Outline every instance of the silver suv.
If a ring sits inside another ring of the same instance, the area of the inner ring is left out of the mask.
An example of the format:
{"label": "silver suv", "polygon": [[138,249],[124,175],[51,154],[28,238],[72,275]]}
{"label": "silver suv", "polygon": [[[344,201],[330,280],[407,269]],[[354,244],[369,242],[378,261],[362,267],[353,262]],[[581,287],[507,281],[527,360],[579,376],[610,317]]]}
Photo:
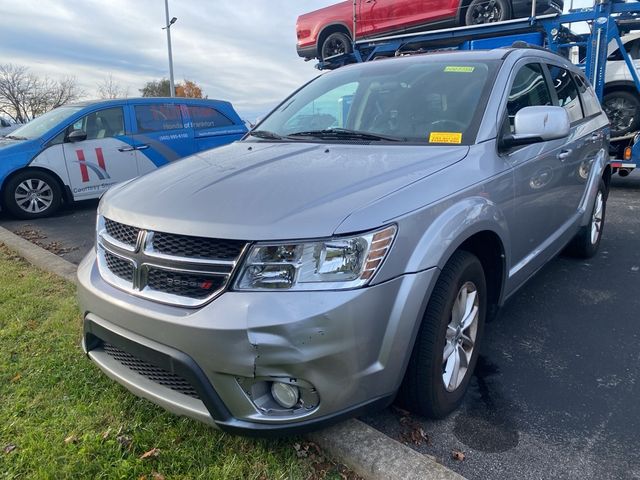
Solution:
{"label": "silver suv", "polygon": [[533,274],[565,247],[583,258],[595,254],[601,239],[610,174],[607,150],[609,123],[583,73],[559,56],[533,49],[501,49],[411,56],[346,67],[321,76],[290,96],[241,142],[195,156],[109,190],[99,205],[96,247],[79,266],[79,296],[84,316],[84,349],[105,373],[135,393],[170,410],[238,433],[296,432],[389,405],[395,398],[417,413],[441,418],[459,406],[473,373],[486,320]]}

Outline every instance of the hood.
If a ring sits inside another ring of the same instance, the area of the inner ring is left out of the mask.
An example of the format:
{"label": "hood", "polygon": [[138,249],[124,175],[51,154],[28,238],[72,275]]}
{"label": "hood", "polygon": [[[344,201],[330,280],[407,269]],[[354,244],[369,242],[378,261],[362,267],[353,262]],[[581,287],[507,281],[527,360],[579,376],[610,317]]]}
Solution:
{"label": "hood", "polygon": [[136,180],[114,188],[104,196],[100,209],[102,214],[119,222],[159,231],[222,238],[249,240],[270,240],[324,237],[331,236],[337,227],[350,213],[384,197],[459,161],[467,155],[469,148],[464,146],[347,145],[296,143],[265,143],[239,142],[182,160]]}

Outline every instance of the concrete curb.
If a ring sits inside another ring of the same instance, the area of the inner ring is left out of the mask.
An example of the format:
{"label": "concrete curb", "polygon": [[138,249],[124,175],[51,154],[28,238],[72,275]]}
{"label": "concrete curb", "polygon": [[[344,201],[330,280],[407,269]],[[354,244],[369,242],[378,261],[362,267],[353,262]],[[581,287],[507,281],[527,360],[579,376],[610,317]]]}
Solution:
{"label": "concrete curb", "polygon": [[[465,480],[463,477],[438,463],[431,457],[419,453],[356,419],[351,419],[334,426],[308,434],[306,437],[320,446],[332,459],[345,465],[367,480]],[[24,239],[0,226],[0,242],[6,245],[35,266],[71,282],[76,283],[76,265]]]}
{"label": "concrete curb", "polygon": [[73,283],[76,283],[76,274],[77,266],[58,256],[26,240],[1,226],[0,228],[0,242],[17,252],[24,258],[32,264],[48,272],[59,276]]}

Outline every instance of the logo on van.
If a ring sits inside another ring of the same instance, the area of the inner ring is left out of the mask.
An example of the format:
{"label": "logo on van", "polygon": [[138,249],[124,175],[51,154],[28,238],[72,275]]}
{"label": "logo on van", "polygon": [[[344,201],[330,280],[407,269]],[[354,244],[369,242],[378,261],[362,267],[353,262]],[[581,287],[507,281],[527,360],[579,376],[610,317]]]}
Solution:
{"label": "logo on van", "polygon": [[76,150],[76,154],[78,159],[77,163],[79,164],[83,184],[84,183],[90,182],[88,169],[90,169],[97,175],[99,180],[111,179],[106,169],[102,148],[95,148],[95,152],[97,160],[97,164],[95,163],[86,161],[85,155],[83,150]]}

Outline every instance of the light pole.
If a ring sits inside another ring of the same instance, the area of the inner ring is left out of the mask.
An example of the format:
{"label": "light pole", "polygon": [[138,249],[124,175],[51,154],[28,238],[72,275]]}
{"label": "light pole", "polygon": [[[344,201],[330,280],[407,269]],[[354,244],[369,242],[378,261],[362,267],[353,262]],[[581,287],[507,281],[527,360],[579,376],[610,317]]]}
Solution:
{"label": "light pole", "polygon": [[171,39],[170,28],[177,20],[176,16],[169,19],[169,11],[168,0],[165,1],[166,26],[162,29],[167,31],[167,36],[168,51],[169,63],[169,70],[170,92],[170,97],[175,97],[175,87],[174,82],[173,63],[172,56]]}

